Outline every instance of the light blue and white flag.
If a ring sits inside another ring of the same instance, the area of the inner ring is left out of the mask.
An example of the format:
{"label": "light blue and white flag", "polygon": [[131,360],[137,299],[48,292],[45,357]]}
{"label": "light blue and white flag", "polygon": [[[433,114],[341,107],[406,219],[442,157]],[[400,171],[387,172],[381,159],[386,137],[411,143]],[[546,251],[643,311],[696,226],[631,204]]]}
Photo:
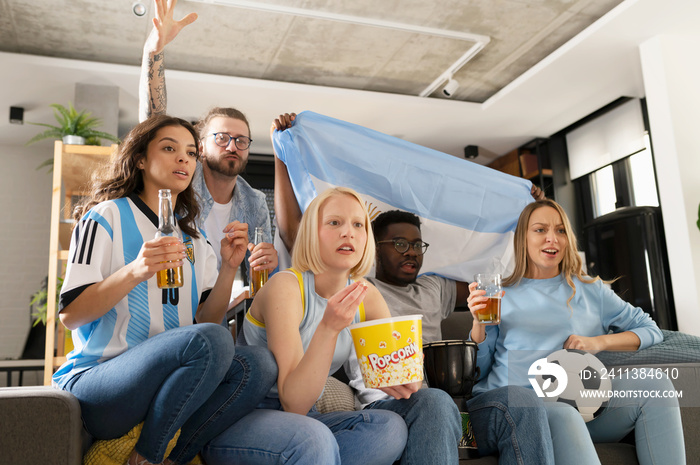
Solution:
{"label": "light blue and white flag", "polygon": [[291,129],[274,133],[273,142],[276,154],[286,165],[297,200],[303,212],[314,197],[327,188],[335,186],[351,187],[365,200],[372,219],[384,211],[396,209],[412,212],[421,218],[423,240],[430,244],[421,273],[433,273],[457,280],[471,282],[475,273],[493,271],[509,274],[513,267],[513,234],[520,212],[533,199],[530,194],[531,182],[369,129],[311,112],[299,113]]}

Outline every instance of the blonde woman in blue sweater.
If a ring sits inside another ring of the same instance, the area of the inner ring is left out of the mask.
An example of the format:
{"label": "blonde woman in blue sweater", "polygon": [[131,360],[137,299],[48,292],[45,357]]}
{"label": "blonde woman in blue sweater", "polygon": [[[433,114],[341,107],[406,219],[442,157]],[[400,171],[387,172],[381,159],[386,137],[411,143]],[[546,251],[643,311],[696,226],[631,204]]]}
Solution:
{"label": "blonde woman in blue sweater", "polygon": [[[575,237],[565,212],[556,202],[546,199],[529,204],[520,215],[514,236],[515,270],[504,282],[505,292],[502,301],[501,325],[484,327],[475,319],[470,338],[479,344],[478,362],[482,375],[474,390],[476,394],[509,384],[530,387],[527,370],[533,362],[559,349],[576,349],[593,352],[605,350],[616,351],[643,349],[662,341],[661,331],[647,314],[619,298],[600,278],[587,276],[583,271]],[[613,392],[636,392],[643,395],[612,396],[607,408],[588,424],[573,407],[559,402],[543,402],[550,423],[556,463],[577,464],[600,464],[593,442],[617,442],[634,429],[638,459],[641,465],[665,463],[685,464],[683,434],[678,403],[676,397],[662,398],[645,397],[642,393],[672,391],[673,384],[666,378],[627,379],[623,376],[611,379]],[[468,305],[472,313],[484,307],[485,293],[471,284]]]}

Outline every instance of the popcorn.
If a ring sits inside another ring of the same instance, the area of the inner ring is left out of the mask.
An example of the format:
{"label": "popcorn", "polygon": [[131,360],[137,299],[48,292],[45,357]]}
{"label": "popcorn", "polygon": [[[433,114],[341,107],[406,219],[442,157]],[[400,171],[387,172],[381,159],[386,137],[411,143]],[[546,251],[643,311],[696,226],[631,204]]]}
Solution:
{"label": "popcorn", "polygon": [[358,360],[366,387],[375,388],[405,384],[423,380],[423,355],[422,348],[418,345],[413,343],[390,354],[381,357],[376,354],[370,354],[369,357],[363,356]]}
{"label": "popcorn", "polygon": [[360,323],[349,326],[354,341],[358,360],[365,384],[368,388],[375,388],[392,386],[422,381],[423,377],[423,354],[421,340],[421,315],[410,315],[409,316],[390,318]]}

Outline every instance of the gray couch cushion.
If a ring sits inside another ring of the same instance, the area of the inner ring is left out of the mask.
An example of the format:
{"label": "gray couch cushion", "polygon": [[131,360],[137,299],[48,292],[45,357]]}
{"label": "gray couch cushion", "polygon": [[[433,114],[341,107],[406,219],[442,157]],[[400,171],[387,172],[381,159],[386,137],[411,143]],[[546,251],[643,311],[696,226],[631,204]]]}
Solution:
{"label": "gray couch cushion", "polygon": [[2,453],[1,462],[15,465],[32,464],[77,465],[82,462],[82,423],[79,404],[76,398],[67,392],[48,387],[12,387],[8,388],[0,388],[0,449]]}
{"label": "gray couch cushion", "polygon": [[611,352],[605,351],[595,354],[606,366],[665,364],[696,363],[700,362],[700,337],[695,336],[675,331],[661,330],[664,337],[663,341],[650,347],[636,351],[631,351]]}

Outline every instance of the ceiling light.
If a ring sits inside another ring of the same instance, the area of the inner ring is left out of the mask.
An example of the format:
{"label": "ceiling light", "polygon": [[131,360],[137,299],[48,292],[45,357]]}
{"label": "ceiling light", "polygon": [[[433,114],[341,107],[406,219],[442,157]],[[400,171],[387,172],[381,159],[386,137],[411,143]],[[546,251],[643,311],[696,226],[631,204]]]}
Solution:
{"label": "ceiling light", "polygon": [[447,98],[451,98],[457,90],[459,86],[459,84],[455,79],[451,78],[450,77],[442,90],[442,94]]}
{"label": "ceiling light", "polygon": [[144,16],[147,12],[147,8],[143,3],[139,2],[134,2],[132,6],[132,10],[135,16],[141,17]]}

